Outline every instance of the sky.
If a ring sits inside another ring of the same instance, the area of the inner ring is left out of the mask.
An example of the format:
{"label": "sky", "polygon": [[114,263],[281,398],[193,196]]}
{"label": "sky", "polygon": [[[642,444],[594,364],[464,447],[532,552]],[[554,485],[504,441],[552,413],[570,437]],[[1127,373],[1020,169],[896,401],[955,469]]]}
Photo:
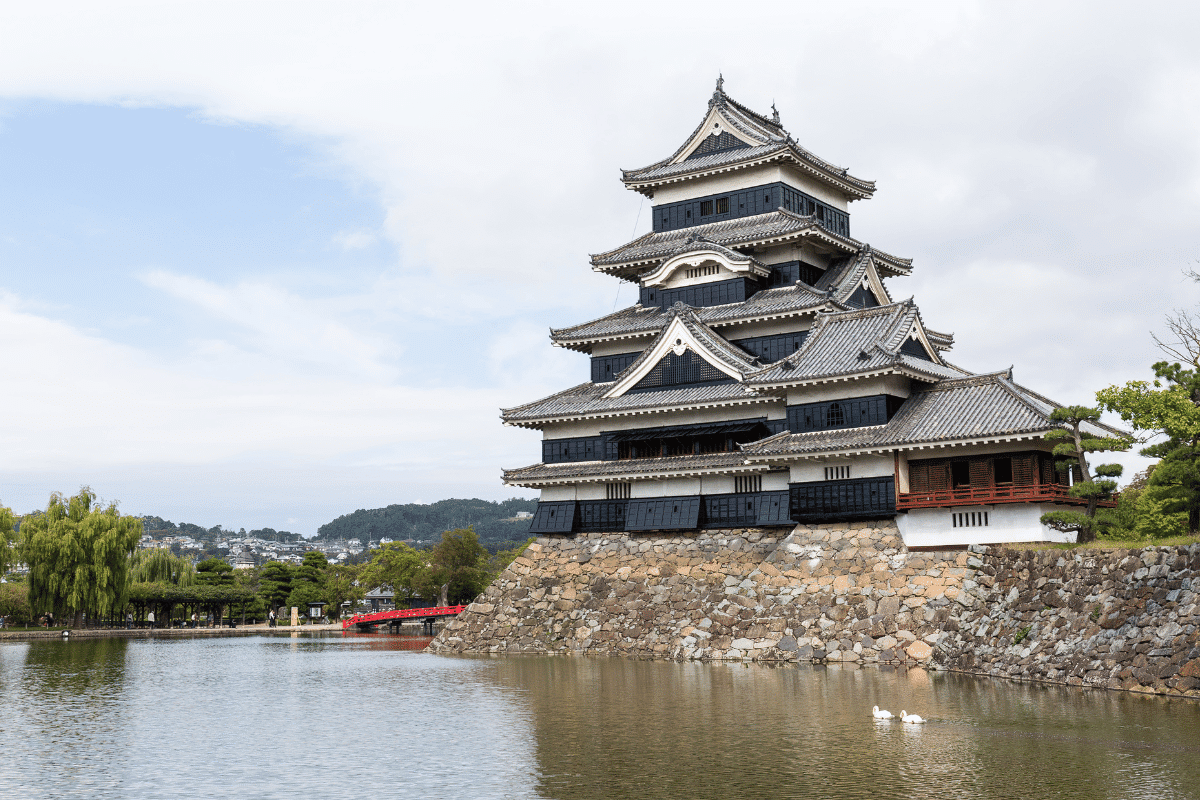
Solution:
{"label": "sky", "polygon": [[536,496],[501,483],[500,470],[538,462],[540,433],[502,426],[498,411],[588,380],[588,357],[550,346],[547,329],[583,322],[636,302],[636,288],[592,272],[587,259],[650,230],[649,202],[620,185],[619,173],[670,156],[702,119],[718,73],[731,97],[766,114],[775,102],[784,125],[805,148],[877,184],[876,197],[850,206],[854,238],[915,262],[912,276],[887,281],[893,298],[915,297],[928,327],[956,335],[950,361],[977,372],[1013,367],[1017,381],[1064,404],[1094,404],[1098,388],[1149,377],[1165,314],[1200,306],[1200,287],[1183,274],[1200,266],[1200,20],[1195,4],[1039,3],[744,3],[690,3],[483,3],[127,2],[0,5],[0,358],[0,503],[26,513],[85,484],[126,512],[233,529],[269,527],[312,535],[326,522],[357,509],[458,497]]}

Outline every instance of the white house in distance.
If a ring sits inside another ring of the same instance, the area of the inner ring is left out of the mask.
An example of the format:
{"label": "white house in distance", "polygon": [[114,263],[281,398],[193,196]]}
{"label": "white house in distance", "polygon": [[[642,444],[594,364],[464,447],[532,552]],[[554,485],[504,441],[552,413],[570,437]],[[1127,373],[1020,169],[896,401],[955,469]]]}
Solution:
{"label": "white house in distance", "polygon": [[927,327],[913,300],[894,301],[890,283],[911,274],[913,263],[851,237],[849,204],[872,197],[876,186],[804,150],[781,125],[778,112],[763,117],[728,97],[720,79],[702,121],[674,154],[645,168],[623,171],[623,183],[653,200],[653,231],[590,259],[594,270],[639,285],[639,303],[598,319],[550,332],[553,344],[590,355],[590,380],[540,400],[501,411],[504,423],[543,431],[541,462],[502,473],[505,483],[542,491],[530,531],[541,534],[775,526],[894,519],[908,548],[1066,539],[1038,522],[1042,513],[1077,502],[1066,494],[1071,475],[1056,469],[1045,435],[1055,403],[1018,384],[1009,369],[974,374],[945,360],[954,337]]}

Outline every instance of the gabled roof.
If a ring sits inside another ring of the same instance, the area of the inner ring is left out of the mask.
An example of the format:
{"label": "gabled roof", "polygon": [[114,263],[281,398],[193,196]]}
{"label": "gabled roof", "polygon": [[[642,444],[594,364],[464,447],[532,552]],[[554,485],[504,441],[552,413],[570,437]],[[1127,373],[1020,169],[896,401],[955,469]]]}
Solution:
{"label": "gabled roof", "polygon": [[[915,391],[890,421],[883,425],[801,433],[782,433],[741,447],[748,460],[776,460],[782,456],[812,456],[854,452],[886,451],[896,449],[920,449],[948,444],[1039,437],[1047,431],[1061,426],[1050,421],[1049,412],[1058,405],[1015,384],[1010,369],[1000,372],[943,380]],[[1118,435],[1122,432],[1101,424],[1102,435]]]}
{"label": "gabled roof", "polygon": [[653,342],[624,370],[617,376],[603,397],[616,398],[633,388],[668,352],[682,355],[683,350],[689,349],[731,378],[742,380],[760,367],[758,360],[715,333],[698,318],[694,310],[682,303],[677,303],[667,312],[667,322]]}
{"label": "gabled roof", "polygon": [[[857,178],[849,174],[847,169],[835,166],[799,146],[781,124],[777,111],[771,119],[755,112],[726,95],[723,90],[723,80],[719,79],[704,118],[680,148],[669,157],[643,168],[622,171],[622,181],[627,187],[651,196],[656,186],[714,173],[735,170],[772,162],[786,162],[852,199],[869,198],[875,190],[874,182]],[[718,150],[696,157],[695,153],[706,138],[714,134],[726,135],[737,142],[737,146]]]}
{"label": "gabled roof", "polygon": [[[865,248],[862,242],[828,231],[814,216],[799,214],[782,208],[771,212],[669,231],[651,232],[613,250],[590,256],[594,271],[630,278],[647,267],[654,266],[672,255],[692,237],[701,236],[708,241],[731,249],[756,247],[811,238],[847,255],[857,255]],[[872,249],[871,255],[877,267],[884,276],[911,274],[912,261]]]}
{"label": "gabled roof", "polygon": [[756,388],[779,388],[857,376],[899,373],[930,382],[960,376],[960,371],[942,364],[935,348],[922,346],[933,360],[926,361],[900,351],[906,340],[915,334],[922,340],[922,327],[916,305],[909,300],[900,303],[851,311],[830,310],[819,314],[803,344],[796,353],[749,376],[746,383]]}
{"label": "gabled roof", "polygon": [[644,272],[640,277],[640,282],[643,287],[659,285],[669,280],[674,273],[684,266],[696,266],[705,261],[717,263],[728,272],[748,274],[763,278],[770,274],[770,268],[751,255],[737,252],[710,240],[699,234],[693,234],[675,249],[655,268]]}

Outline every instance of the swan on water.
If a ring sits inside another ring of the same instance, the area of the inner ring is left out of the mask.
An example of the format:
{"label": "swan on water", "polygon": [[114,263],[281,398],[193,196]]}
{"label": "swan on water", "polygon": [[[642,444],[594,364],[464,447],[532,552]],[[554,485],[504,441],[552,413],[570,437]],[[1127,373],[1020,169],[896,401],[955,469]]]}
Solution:
{"label": "swan on water", "polygon": [[886,710],[880,710],[878,706],[873,706],[873,717],[876,719],[891,719],[895,716],[890,712]]}
{"label": "swan on water", "polygon": [[913,724],[919,724],[924,723],[927,721],[918,715],[914,714],[908,714],[906,710],[902,710],[901,715],[902,722]]}

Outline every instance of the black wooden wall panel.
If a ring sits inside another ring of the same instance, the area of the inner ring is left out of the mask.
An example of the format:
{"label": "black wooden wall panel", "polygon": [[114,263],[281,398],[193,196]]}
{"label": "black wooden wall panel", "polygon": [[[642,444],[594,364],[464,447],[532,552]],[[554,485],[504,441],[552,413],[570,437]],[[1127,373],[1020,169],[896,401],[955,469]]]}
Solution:
{"label": "black wooden wall panel", "polygon": [[[828,230],[849,237],[849,214],[820,201],[781,182],[777,182],[730,192],[703,196],[655,207],[652,222],[654,232],[668,231],[764,213],[782,208],[804,215],[815,215],[819,223]],[[715,201],[722,198],[728,198],[728,212],[721,214],[701,214],[701,203],[713,201],[712,208],[715,213],[717,205]]]}
{"label": "black wooden wall panel", "polygon": [[614,380],[618,374],[629,366],[641,354],[638,352],[603,356],[591,356],[591,379],[592,383],[610,382]]}
{"label": "black wooden wall panel", "polygon": [[684,530],[697,529],[701,524],[702,496],[692,496],[690,497],[678,497],[631,499],[627,507],[626,531],[675,530]]}
{"label": "black wooden wall panel", "polygon": [[632,393],[657,390],[664,387],[724,383],[732,383],[735,379],[718,369],[690,349],[678,356],[670,351],[640,380],[627,393]]}
{"label": "black wooden wall panel", "polygon": [[799,349],[808,335],[808,331],[800,331],[791,333],[768,336],[731,340],[732,343],[740,347],[747,352],[759,358],[765,363],[773,363],[791,355]]}
{"label": "black wooden wall panel", "polygon": [[799,280],[811,286],[818,281],[825,271],[819,267],[798,261],[791,261],[778,264],[769,265],[772,273],[767,280],[768,287],[791,286]]}
{"label": "black wooden wall panel", "polygon": [[758,517],[759,493],[732,493],[728,494],[720,494],[702,495],[705,507],[706,527],[719,527],[755,525]]}
{"label": "black wooden wall panel", "polygon": [[790,517],[797,522],[825,522],[851,519],[874,518],[895,515],[894,477],[888,476],[835,481],[822,481],[790,484]]}
{"label": "black wooden wall panel", "polygon": [[921,342],[908,336],[900,348],[900,352],[904,353],[911,356],[928,361],[933,361]]}
{"label": "black wooden wall panel", "polygon": [[903,399],[885,394],[866,397],[787,406],[788,427],[793,433],[884,424],[893,417],[903,403]]}
{"label": "black wooden wall panel", "polygon": [[724,130],[716,136],[707,136],[702,142],[685,160],[691,160],[714,153],[737,149],[747,148],[751,146]]}
{"label": "black wooden wall panel", "polygon": [[755,294],[761,288],[756,281],[746,278],[735,278],[727,280],[705,283],[665,290],[658,287],[641,287],[639,294],[639,303],[646,308],[655,307],[666,309],[679,302],[694,308],[715,306],[742,302]]}
{"label": "black wooden wall panel", "polygon": [[577,529],[578,521],[578,510],[576,501],[553,501],[551,502],[539,502],[529,529],[529,533],[569,533]]}
{"label": "black wooden wall panel", "polygon": [[879,303],[873,292],[867,288],[859,286],[846,301],[847,305],[857,308],[879,307]]}
{"label": "black wooden wall panel", "polygon": [[542,462],[547,464],[556,463],[602,460],[604,456],[603,436],[582,437],[548,440],[542,441]]}
{"label": "black wooden wall panel", "polygon": [[790,513],[790,491],[766,491],[760,493],[755,524],[761,526],[788,525],[792,524]]}
{"label": "black wooden wall panel", "polygon": [[630,501],[626,499],[619,500],[607,500],[579,501],[579,530],[583,532],[617,532],[625,530],[627,508]]}

